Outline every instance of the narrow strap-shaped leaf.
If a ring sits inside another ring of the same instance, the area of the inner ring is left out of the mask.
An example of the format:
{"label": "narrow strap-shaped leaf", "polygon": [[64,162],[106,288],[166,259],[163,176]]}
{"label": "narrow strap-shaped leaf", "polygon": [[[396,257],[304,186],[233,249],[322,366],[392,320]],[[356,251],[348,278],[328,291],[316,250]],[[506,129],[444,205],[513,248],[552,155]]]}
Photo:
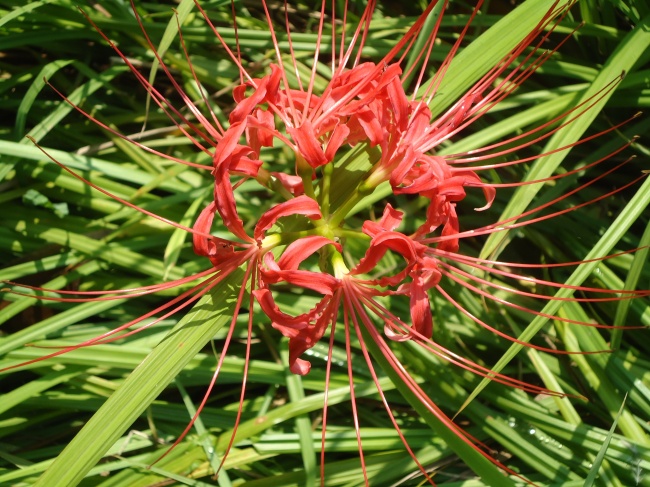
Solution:
{"label": "narrow strap-shaped leaf", "polygon": [[[600,263],[596,260],[609,254],[614,246],[627,232],[631,226],[642,213],[650,203],[650,179],[646,179],[644,183],[622,212],[594,247],[585,257],[585,261],[590,261],[579,266],[565,282],[566,286],[580,286]],[[520,341],[530,341],[549,320],[543,316],[555,315],[562,305],[562,300],[551,300],[518,337]],[[514,342],[493,368],[492,372],[499,373],[516,355],[524,346]],[[486,378],[481,381],[465,402],[461,410],[465,408],[491,381]],[[562,288],[556,294],[556,298],[568,298],[574,291],[568,288]]]}
{"label": "narrow strap-shaped leaf", "polygon": [[[505,16],[457,55],[450,65],[431,105],[432,117],[438,115],[460,97],[475,83],[511,51],[513,47],[530,33],[543,17],[557,2],[550,0],[528,0]],[[428,82],[419,92],[425,93]]]}
{"label": "narrow strap-shaped leaf", "polygon": [[609,431],[595,460],[594,460],[592,468],[584,483],[584,487],[589,487],[593,486],[597,477],[613,435],[617,426],[618,420],[624,409],[627,396],[623,400],[617,415]]}
{"label": "narrow strap-shaped leaf", "polygon": [[431,428],[439,438],[443,439],[452,450],[461,457],[466,464],[488,485],[496,487],[506,487],[515,485],[500,469],[479,452],[466,443],[430,412],[417,396],[399,376],[385,357],[366,329],[362,326],[361,331],[366,346],[374,358],[393,383],[400,393],[420,416]]}
{"label": "narrow strap-shaped leaf", "polygon": [[[162,38],[157,48],[158,55],[162,58],[165,54],[178,34],[178,29],[184,22],[194,6],[194,0],[182,0],[176,9],[176,14],[171,18],[166,27]],[[157,57],[154,57],[148,79],[149,83],[153,85],[155,80],[158,69],[160,65]],[[149,92],[147,95],[145,112],[148,113],[150,109],[151,99],[151,95]]]}
{"label": "narrow strap-shaped leaf", "polygon": [[[644,232],[639,243],[641,250],[636,253],[632,264],[630,267],[623,289],[628,290],[635,289],[639,281],[644,264],[648,261],[648,256],[650,252],[650,222]],[[614,324],[618,327],[625,326],[629,308],[632,304],[630,300],[623,300],[618,303]],[[612,350],[617,350],[621,344],[623,332],[622,328],[617,328],[612,331],[610,342]]]}
{"label": "narrow strap-shaped leaf", "polygon": [[[544,150],[548,155],[537,159],[526,176],[525,181],[542,180],[550,176],[562,162],[567,155],[568,151],[551,152],[562,147],[569,146],[579,140],[616,90],[612,90],[607,93],[600,95],[599,101],[594,101],[592,107],[573,122],[567,125],[552,136]],[[576,106],[586,102],[596,95],[614,80],[631,69],[639,58],[650,46],[650,33],[647,28],[650,17],[646,17],[633,31],[628,34],[608,60],[599,74],[580,99],[576,102]],[[520,187],[513,195],[500,218],[501,221],[514,217],[524,212],[530,203],[541,189],[544,184],[532,184]],[[508,237],[509,231],[505,231],[492,234],[483,247],[481,254],[481,258],[496,257],[494,253]]]}
{"label": "narrow strap-shaped leaf", "polygon": [[202,298],[193,308],[134,371],[94,415],[34,485],[41,487],[56,485],[76,486],[113,444],[175,377],[200,349],[210,341],[218,330],[232,320],[237,293],[243,277],[243,270],[236,270]]}

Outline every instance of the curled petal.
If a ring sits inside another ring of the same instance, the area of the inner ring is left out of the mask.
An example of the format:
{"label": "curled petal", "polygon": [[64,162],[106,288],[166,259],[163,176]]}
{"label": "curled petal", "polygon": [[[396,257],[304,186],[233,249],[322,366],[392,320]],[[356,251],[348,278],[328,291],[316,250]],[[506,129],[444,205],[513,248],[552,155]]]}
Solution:
{"label": "curled petal", "polygon": [[364,257],[360,260],[358,265],[349,274],[356,275],[367,273],[373,270],[388,250],[392,250],[400,254],[405,260],[407,264],[405,269],[393,276],[385,277],[373,282],[382,286],[399,284],[406,276],[412,266],[416,264],[417,260],[417,256],[415,247],[416,243],[410,238],[398,232],[384,232],[373,238],[370,245]]}
{"label": "curled petal", "polygon": [[348,114],[344,111],[349,108],[345,104],[345,99],[355,99],[350,97],[353,90],[357,91],[357,95],[352,95],[352,97],[356,96],[364,92],[364,88],[370,85],[367,83],[373,79],[372,72],[377,68],[374,63],[367,62],[356,66],[349,70],[343,71],[339,71],[331,80],[328,93],[323,99],[322,103],[323,111],[327,113],[335,112],[341,114]]}
{"label": "curled petal", "polygon": [[348,125],[351,132],[351,136],[349,140],[350,145],[354,145],[360,141],[368,139],[371,148],[382,142],[385,135],[385,132],[376,114],[367,106],[362,106],[350,118]]}
{"label": "curled petal", "polygon": [[231,125],[244,122],[247,116],[251,114],[254,108],[259,104],[276,99],[281,77],[281,71],[276,65],[271,64],[272,73],[260,80],[252,95],[246,98],[244,96],[246,90],[251,84],[240,85],[233,90],[234,97],[237,102],[237,107],[230,113],[229,120]]}
{"label": "curled petal", "polygon": [[256,177],[259,171],[259,169],[263,164],[261,160],[254,160],[247,157],[236,157],[229,165],[229,170],[230,172],[246,176]]}
{"label": "curled petal", "polygon": [[402,220],[403,212],[396,210],[388,203],[385,208],[381,219],[379,223],[382,228],[389,231],[393,231],[398,227]]}
{"label": "curled petal", "polygon": [[432,198],[427,210],[426,220],[416,232],[413,238],[419,238],[432,232],[441,225],[442,225],[448,220],[451,209],[450,208],[451,204],[443,199],[441,196],[436,196]]}
{"label": "curled petal", "polygon": [[[311,363],[303,359],[298,358],[297,355],[300,355],[296,352],[293,352],[290,344],[290,359],[289,357],[290,365],[290,371],[295,374],[303,376],[309,373],[311,367]],[[306,349],[311,348],[310,346]],[[290,342],[291,345],[291,339]]]}
{"label": "curled petal", "polygon": [[228,229],[239,238],[245,241],[252,241],[244,229],[243,222],[239,217],[235,201],[232,185],[230,181],[230,171],[238,172],[245,175],[256,176],[262,161],[254,161],[245,157],[251,153],[251,149],[239,144],[239,140],[245,129],[245,123],[239,123],[230,126],[219,143],[213,157],[215,186],[214,196],[216,204],[216,208]]}
{"label": "curled petal", "polygon": [[416,142],[415,138],[423,134],[427,134],[427,129],[430,128],[432,115],[428,105],[419,101],[414,101],[411,106],[412,112],[406,138],[411,142]]}
{"label": "curled petal", "polygon": [[287,127],[287,130],[297,145],[301,156],[306,160],[311,167],[315,168],[327,164],[329,161],[323,152],[322,145],[318,138],[310,121],[306,118],[300,127],[293,128]]}
{"label": "curled petal", "polygon": [[260,243],[266,231],[274,225],[279,218],[286,216],[297,214],[303,215],[313,220],[321,219],[322,215],[317,202],[304,194],[293,199],[280,203],[264,213],[259,220],[254,231],[254,238]]}
{"label": "curled petal", "polygon": [[391,322],[390,323],[386,318],[384,328],[384,335],[389,339],[396,342],[402,342],[410,340],[413,338],[411,334],[403,331],[402,328],[406,327],[406,325],[402,323],[400,327]]}
{"label": "curled petal", "polygon": [[233,153],[239,144],[239,140],[246,127],[246,123],[238,123],[236,124],[232,124],[225,132],[218,144],[213,159],[213,165],[216,167],[222,164],[226,161],[231,161]]}
{"label": "curled petal", "polygon": [[393,188],[397,188],[402,182],[414,165],[422,155],[422,154],[414,150],[410,144],[405,147],[400,149],[388,165],[394,167],[391,172],[390,177],[390,183]]}
{"label": "curled petal", "polygon": [[439,194],[446,197],[450,201],[457,202],[465,198],[466,194],[464,187],[468,178],[464,176],[455,176],[445,180],[440,183],[438,188]]}
{"label": "curled petal", "polygon": [[281,311],[278,307],[268,289],[259,289],[252,292],[262,308],[272,322],[272,326],[289,339],[289,361],[290,369],[294,374],[304,375],[309,372],[311,365],[308,361],[299,358],[305,351],[313,347],[322,337],[331,318],[332,311],[323,314],[323,310],[331,303],[331,296],[324,297],[315,308],[304,314],[293,317]]}
{"label": "curled petal", "polygon": [[309,256],[321,248],[327,245],[334,245],[339,252],[343,252],[340,244],[322,236],[309,236],[297,240],[293,242],[286,248],[278,262],[278,266],[283,270],[297,270],[299,265]]}
{"label": "curled petal", "polygon": [[475,208],[475,211],[482,211],[486,210],[490,208],[496,196],[496,188],[486,185],[481,185],[484,195],[486,199],[486,204],[481,207]]}
{"label": "curled petal", "polygon": [[[442,157],[422,155],[411,168],[402,180],[402,186],[393,189],[395,193],[418,194],[430,198],[434,195],[443,194],[441,187],[452,178],[452,174],[446,161]],[[450,185],[454,187],[459,183],[455,182]]]}
{"label": "curled petal", "polygon": [[[297,331],[302,329],[308,326],[309,314],[303,314],[296,317],[291,316],[281,311],[275,302],[270,289],[255,289],[252,293],[260,305],[263,312],[274,322],[274,327],[279,329],[284,335],[289,337],[296,336]],[[281,328],[275,326],[275,323],[281,323]]]}
{"label": "curled petal", "polygon": [[398,227],[402,220],[403,212],[396,210],[388,203],[385,208],[382,217],[379,222],[374,222],[369,220],[364,222],[363,227],[363,232],[371,237],[375,237],[380,233],[384,231],[393,231]]}
{"label": "curled petal", "polygon": [[271,172],[272,176],[278,179],[282,185],[286,189],[293,195],[302,195],[304,192],[303,181],[299,176],[276,172]]}
{"label": "curled petal", "polygon": [[418,273],[412,272],[411,275],[412,281],[410,285],[410,290],[409,294],[410,300],[410,311],[413,328],[420,334],[427,338],[431,338],[433,327],[433,320],[431,312],[431,307],[427,290],[426,281],[425,277]]}
{"label": "curled petal", "polygon": [[226,164],[222,164],[214,170],[215,184],[215,189],[214,194],[216,207],[224,223],[228,230],[239,238],[245,241],[252,242],[253,240],[247,234],[244,228],[243,223],[238,214],[229,172]]}
{"label": "curled petal", "polygon": [[[196,233],[193,236],[193,242],[194,252],[198,255],[210,258],[211,259],[215,257],[217,252],[216,244],[210,239]],[[210,233],[216,209],[216,202],[211,202],[200,214],[194,225],[194,229],[204,234],[208,234]]]}
{"label": "curled petal", "polygon": [[[395,76],[387,86],[387,91],[394,120],[397,130],[401,132],[407,128],[408,122],[409,103],[398,76]],[[399,69],[399,64],[393,64],[391,67],[396,65]]]}
{"label": "curled petal", "polygon": [[323,336],[331,319],[330,313],[324,313],[317,319],[315,323],[299,331],[295,337],[290,338],[289,343],[289,363],[291,372],[300,375],[305,375],[310,371],[311,365],[309,361],[299,358],[304,352],[312,348]]}
{"label": "curled petal", "polygon": [[482,211],[490,208],[496,195],[496,190],[494,187],[484,184],[476,173],[471,171],[452,171],[455,175],[452,179],[459,177],[463,178],[462,179],[461,185],[468,187],[480,187],[483,191],[487,204],[479,208],[475,208],[476,211]]}
{"label": "curled petal", "polygon": [[[454,204],[449,204],[449,216],[443,228],[441,235],[445,237],[459,234],[459,223]],[[457,252],[459,248],[459,238],[444,240],[442,240],[437,247],[438,250],[450,252]]]}
{"label": "curled petal", "polygon": [[276,131],[275,125],[275,121],[273,113],[267,110],[256,109],[253,114],[248,117],[246,132],[247,143],[256,154],[259,154],[261,147],[273,147],[273,136]]}
{"label": "curled petal", "polygon": [[264,280],[268,284],[283,282],[303,288],[310,289],[324,295],[332,295],[341,285],[340,280],[335,277],[328,274],[317,273],[309,271],[299,270],[279,270],[272,265],[271,268],[261,270]]}
{"label": "curled petal", "polygon": [[325,153],[325,158],[329,161],[333,160],[337,152],[341,146],[345,141],[351,130],[344,124],[338,124],[331,135],[329,139]]}

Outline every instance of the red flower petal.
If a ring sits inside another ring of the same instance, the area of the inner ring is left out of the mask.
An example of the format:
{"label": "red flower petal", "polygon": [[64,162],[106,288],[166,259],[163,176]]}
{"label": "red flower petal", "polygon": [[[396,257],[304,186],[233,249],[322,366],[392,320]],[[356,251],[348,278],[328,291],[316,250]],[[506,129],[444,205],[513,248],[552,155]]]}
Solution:
{"label": "red flower petal", "polygon": [[362,129],[354,131],[361,134],[355,134],[354,141],[356,142],[369,138],[370,146],[373,147],[382,142],[385,136],[385,131],[378,119],[376,115],[369,107],[365,106],[360,108],[351,116],[350,123],[351,127],[359,126]]}
{"label": "red flower petal", "polygon": [[433,324],[431,310],[427,288],[425,285],[425,279],[419,273],[413,272],[411,275],[412,281],[409,288],[410,306],[410,311],[413,328],[419,333],[427,338],[431,338],[432,334]]}
{"label": "red flower petal", "polygon": [[311,167],[315,168],[326,164],[329,162],[323,151],[321,142],[318,140],[311,122],[306,118],[300,127],[292,128],[287,126],[287,131],[291,136],[295,142],[301,155],[308,163]]}
{"label": "red flower petal", "polygon": [[340,244],[322,236],[310,236],[302,238],[291,243],[284,251],[278,262],[278,266],[283,270],[297,270],[299,265],[308,257],[318,250],[326,245],[334,245],[340,253],[343,250]]}
{"label": "red flower petal", "polygon": [[[206,234],[210,234],[216,208],[216,202],[211,202],[200,214],[195,223],[193,228],[199,232]],[[214,257],[216,254],[216,246],[213,241],[201,235],[193,234],[193,242],[194,252],[198,255],[210,258]]]}
{"label": "red flower petal", "polygon": [[238,103],[236,108],[232,111],[229,117],[229,121],[231,125],[244,122],[246,118],[258,104],[264,103],[266,101],[272,101],[276,99],[281,77],[281,70],[275,64],[271,64],[272,73],[259,81],[251,96],[244,98],[246,88],[251,86],[249,83],[239,86],[233,90],[234,97]]}
{"label": "red flower petal", "polygon": [[360,260],[358,265],[349,273],[352,275],[357,275],[369,272],[375,268],[378,263],[388,250],[392,250],[400,254],[405,260],[407,264],[405,269],[394,276],[388,277],[384,277],[376,281],[380,285],[395,285],[402,281],[412,265],[416,264],[417,256],[415,246],[416,243],[410,238],[398,232],[386,231],[373,238],[370,245],[364,257]]}
{"label": "red flower petal", "polygon": [[271,174],[280,181],[280,182],[291,194],[296,195],[300,195],[304,193],[303,180],[298,176],[292,175],[284,173],[272,172]]}
{"label": "red flower petal", "polygon": [[317,202],[304,194],[293,199],[280,203],[264,213],[259,220],[254,231],[254,238],[260,243],[265,233],[279,218],[290,215],[299,214],[303,215],[313,220],[321,219],[322,215]]}
{"label": "red flower petal", "polygon": [[334,130],[329,139],[325,153],[325,158],[329,161],[334,160],[336,153],[341,146],[346,140],[351,130],[344,124],[338,124]]}
{"label": "red flower petal", "polygon": [[257,300],[264,313],[275,323],[281,323],[283,328],[275,327],[281,330],[284,335],[290,337],[296,335],[296,331],[305,328],[308,324],[308,314],[303,314],[296,317],[291,316],[281,311],[275,302],[270,289],[255,289],[252,293]]}
{"label": "red flower petal", "polygon": [[267,110],[256,109],[248,118],[246,133],[247,142],[255,154],[259,154],[261,147],[273,147],[273,136],[276,131],[275,124],[275,118],[273,113]]}

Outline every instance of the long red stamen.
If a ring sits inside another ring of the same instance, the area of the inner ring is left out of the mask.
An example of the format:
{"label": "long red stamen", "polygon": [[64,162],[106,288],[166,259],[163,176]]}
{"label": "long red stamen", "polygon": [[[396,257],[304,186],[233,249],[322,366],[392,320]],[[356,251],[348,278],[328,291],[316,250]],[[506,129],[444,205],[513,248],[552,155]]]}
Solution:
{"label": "long red stamen", "polygon": [[350,314],[354,315],[354,309],[351,303],[351,296],[346,292],[343,297],[345,302],[343,311],[344,317],[345,342],[350,392],[350,399],[352,410],[352,415],[357,441],[359,454],[365,485],[369,485],[367,470],[363,450],[356,400],[354,390],[355,385],[353,380],[352,359],[350,325]]}
{"label": "long red stamen", "polygon": [[431,243],[442,242],[449,240],[479,236],[517,228],[553,218],[579,209],[610,197],[632,186],[645,178],[648,174],[643,174],[622,186],[592,199],[574,206],[545,215],[521,222],[510,223],[528,216],[559,202],[591,185],[610,174],[629,162],[629,160],[624,162],[565,194],[537,207],[510,218],[473,230],[460,232],[451,236],[442,236],[429,238],[420,240],[424,243]]}
{"label": "long red stamen", "polygon": [[[249,262],[240,288],[230,324],[215,371],[203,397],[201,402],[197,408],[196,412],[184,430],[162,456],[157,459],[155,464],[164,458],[182,441],[192,428],[200,414],[204,408],[216,383],[222,367],[235,330],[238,316],[246,289],[246,285],[251,275],[254,266],[252,262]],[[241,407],[244,397],[248,368],[249,358],[248,354],[245,364],[240,401],[240,405],[235,424],[235,429],[238,425],[241,417]],[[249,322],[247,344],[247,354],[250,352],[250,345],[253,309],[249,309]],[[229,453],[235,438],[234,432],[223,456],[218,470],[221,469]]]}
{"label": "long red stamen", "polygon": [[55,159],[46,151],[32,138],[29,135],[28,137],[36,146],[44,154],[53,162],[77,179],[83,182],[89,186],[114,200],[119,202],[130,208],[176,228],[186,231],[191,234],[204,237],[218,244],[230,246],[249,247],[251,244],[244,244],[230,241],[213,236],[209,234],[197,231],[191,228],[158,215],[140,207],[100,187],[86,179]]}
{"label": "long red stamen", "polygon": [[[584,352],[582,351],[575,352],[573,351],[561,350],[545,347],[522,341],[505,333],[490,325],[473,314],[465,308],[456,300],[450,295],[440,286],[436,286],[436,290],[452,304],[457,309],[464,315],[480,326],[493,333],[509,341],[526,347],[553,354],[568,355],[576,355],[597,354],[607,352],[612,350],[604,350]],[[451,273],[442,272],[448,277],[479,294],[483,295],[483,291],[461,280],[457,280]],[[567,318],[559,318],[557,317],[535,312],[531,310],[530,313],[537,315],[569,322]],[[499,299],[490,295],[490,299],[497,300]],[[517,306],[507,303],[510,307],[517,308]],[[575,322],[581,324],[586,324],[582,322]]]}
{"label": "long red stamen", "polygon": [[345,289],[355,307],[355,311],[351,313],[353,324],[360,347],[369,371],[377,389],[380,398],[388,416],[400,439],[409,454],[430,485],[436,486],[435,484],[412,450],[394,416],[381,386],[362,336],[358,321],[357,314],[358,312],[365,326],[373,326],[354,292],[354,287],[347,283]]}
{"label": "long red stamen", "polygon": [[562,396],[566,396],[564,394],[521,381],[499,373],[495,373],[490,369],[461,356],[419,333],[376,301],[364,296],[361,299],[367,308],[376,314],[379,319],[394,332],[401,334],[405,337],[414,339],[417,344],[443,360],[479,376],[487,377],[494,381],[510,387],[514,387],[529,393]]}

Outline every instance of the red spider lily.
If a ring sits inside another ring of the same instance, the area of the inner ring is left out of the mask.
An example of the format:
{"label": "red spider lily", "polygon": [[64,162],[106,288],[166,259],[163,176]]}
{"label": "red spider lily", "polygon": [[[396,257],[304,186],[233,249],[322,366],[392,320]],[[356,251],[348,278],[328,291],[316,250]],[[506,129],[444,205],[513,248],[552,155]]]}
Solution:
{"label": "red spider lily", "polygon": [[[579,325],[608,327],[604,325],[569,320],[509,301],[490,289],[542,301],[558,299],[593,302],[636,298],[650,295],[650,291],[604,290],[586,286],[570,286],[524,275],[532,266],[467,256],[460,252],[461,240],[545,221],[608,197],[635,182],[574,207],[545,214],[541,212],[617,170],[617,166],[552,201],[505,220],[462,232],[457,203],[465,199],[467,188],[481,188],[487,203],[476,211],[490,208],[499,187],[550,182],[605,163],[606,157],[582,168],[539,180],[504,184],[486,183],[479,173],[528,162],[545,154],[493,164],[490,159],[513,154],[547,138],[574,121],[617,85],[617,79],[593,99],[526,133],[474,151],[442,157],[435,153],[442,143],[458,135],[521,85],[555,51],[541,49],[571,5],[557,3],[527,36],[441,116],[433,118],[429,107],[480,6],[480,1],[431,81],[423,83],[442,15],[427,40],[410,98],[403,85],[415,67],[403,74],[401,66],[436,2],[432,3],[380,62],[362,62],[364,44],[376,2],[370,1],[346,46],[345,31],[332,36],[332,77],[323,93],[315,93],[315,64],[308,83],[290,83],[266,1],[262,3],[277,56],[267,75],[257,78],[246,70],[239,47],[233,50],[224,41],[202,6],[196,6],[240,71],[240,84],[232,90],[236,106],[224,123],[213,113],[204,114],[175,80],[137,17],[147,42],[192,116],[186,116],[144,77],[111,41],[98,30],[127,64],[155,102],[199,150],[211,155],[211,168],[170,157],[118,133],[75,106],[78,111],[103,128],[160,157],[210,171],[214,179],[214,200],[201,212],[191,229],[156,216],[102,189],[56,162],[77,178],[126,205],[192,234],[195,253],[210,260],[211,269],[174,282],[107,293],[74,293],[81,297],[43,296],[39,299],[75,302],[136,297],[198,280],[192,288],[143,316],[95,338],[13,367],[32,363],[80,348],[125,338],[191,305],[237,268],[246,268],[238,294],[235,310],[212,382],[195,416],[175,444],[189,432],[215,384],[235,330],[237,316],[242,307],[249,310],[246,357],[248,363],[255,309],[261,310],[277,331],[289,338],[289,367],[293,373],[307,375],[312,365],[301,356],[329,333],[330,345],[326,376],[330,375],[335,328],[343,319],[353,415],[365,483],[369,484],[354,393],[351,344],[358,343],[387,414],[406,449],[430,484],[434,481],[408,445],[377,378],[375,349],[430,413],[466,443],[509,473],[515,473],[492,458],[487,448],[461,429],[429,398],[393,352],[389,343],[409,340],[442,359],[478,375],[532,393],[559,394],[494,372],[436,343],[430,296],[436,292],[477,324],[513,342],[552,353],[571,353],[520,341],[471,314],[445,290],[445,282],[454,282],[493,302],[531,314]],[[418,195],[428,201],[423,223],[412,232],[399,231],[404,214],[385,200],[377,208],[383,216],[354,227],[349,217],[354,207],[382,186],[390,186],[391,195]],[[273,205],[264,211],[250,233],[238,210],[235,194],[240,181],[253,179],[272,194]],[[331,182],[348,171],[340,154],[352,146],[369,154],[370,165],[348,194],[339,194]],[[321,297],[315,307],[294,316],[283,311],[274,298],[280,284]],[[486,275],[586,293],[589,297],[558,298],[491,281]],[[295,164],[281,172],[269,170],[264,151],[277,141],[295,155]],[[378,275],[374,271],[388,254],[402,260],[404,265],[391,275]],[[399,316],[385,304],[387,298],[408,300],[409,316]],[[322,431],[321,478],[324,483],[327,404],[325,400]],[[346,246],[351,239],[366,243],[365,251],[356,260]],[[215,219],[233,235],[228,240],[211,235]],[[325,15],[321,15],[314,60],[319,58]],[[235,430],[241,417],[247,377],[245,368]],[[282,228],[288,218],[294,224],[289,231]],[[159,316],[152,323],[140,324],[151,316]],[[581,261],[554,265],[575,266]],[[294,69],[299,70],[291,47]],[[318,256],[318,266],[308,262]],[[222,458],[233,445],[232,438]],[[617,129],[617,125],[595,136]]]}

